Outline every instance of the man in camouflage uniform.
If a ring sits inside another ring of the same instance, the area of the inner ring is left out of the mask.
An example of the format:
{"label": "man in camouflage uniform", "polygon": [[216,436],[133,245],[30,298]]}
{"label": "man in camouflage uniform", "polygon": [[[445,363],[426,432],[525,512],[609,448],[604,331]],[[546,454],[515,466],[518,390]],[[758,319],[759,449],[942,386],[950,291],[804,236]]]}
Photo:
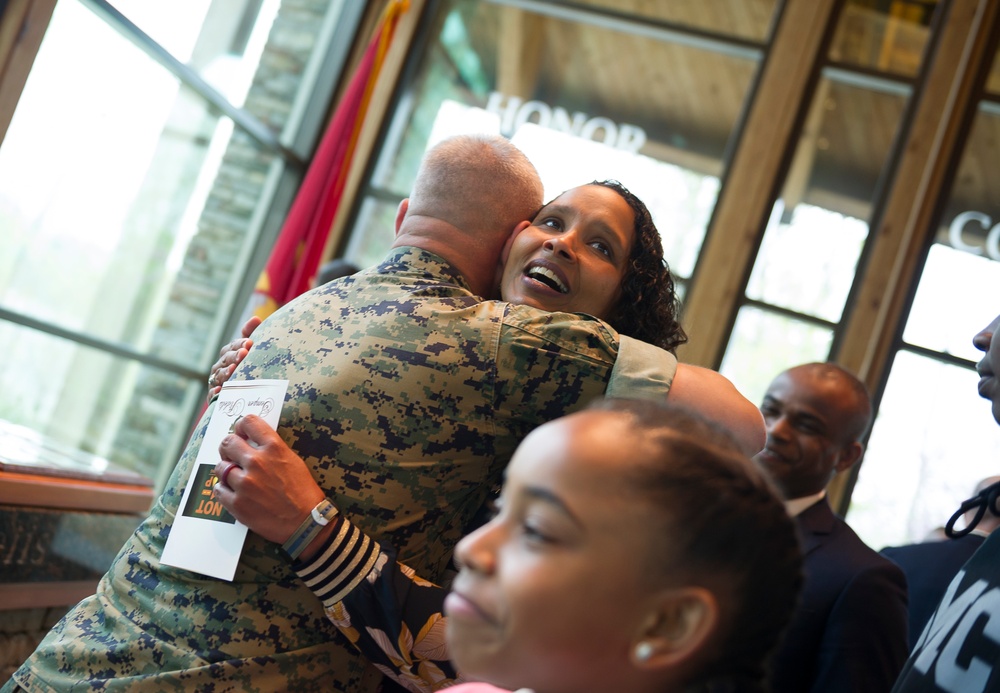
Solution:
{"label": "man in camouflage uniform", "polygon": [[[598,320],[479,299],[494,292],[501,249],[514,226],[540,208],[542,186],[528,159],[502,138],[460,137],[438,145],[427,155],[410,199],[399,206],[396,246],[380,266],[309,292],[274,314],[255,333],[255,347],[234,375],[235,379],[288,378],[289,386],[278,430],[285,442],[306,461],[321,488],[364,531],[399,548],[400,558],[428,578],[439,579],[457,539],[494,486],[518,441],[535,426],[580,407],[638,374],[614,370],[620,338]],[[378,676],[361,677],[366,665],[328,621],[321,602],[298,578],[282,548],[250,533],[232,583],[162,565],[158,561],[204,435],[210,408],[147,520],[123,548],[93,596],[80,603],[50,633],[13,679],[30,691],[80,690],[88,680],[99,690],[184,691],[373,691]],[[663,397],[677,365],[667,352],[651,353],[659,375],[648,383],[650,393]]]}

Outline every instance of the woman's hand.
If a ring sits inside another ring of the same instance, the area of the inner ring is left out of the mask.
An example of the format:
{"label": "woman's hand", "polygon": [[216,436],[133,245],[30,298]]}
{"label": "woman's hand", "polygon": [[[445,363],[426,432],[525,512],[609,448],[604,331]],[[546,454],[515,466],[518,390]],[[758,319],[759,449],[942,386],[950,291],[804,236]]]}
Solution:
{"label": "woman's hand", "polygon": [[288,447],[276,432],[262,419],[254,415],[247,415],[238,420],[233,433],[225,437],[219,445],[220,461],[216,465],[216,474],[221,481],[215,487],[215,496],[234,517],[263,538],[276,543],[284,543],[325,496],[304,461]]}
{"label": "woman's hand", "polygon": [[234,340],[220,349],[220,357],[211,368],[208,380],[209,388],[207,398],[210,402],[221,390],[222,384],[230,378],[238,365],[247,355],[254,342],[249,338],[252,333],[262,322],[261,318],[253,315],[244,325],[241,331],[242,337]]}

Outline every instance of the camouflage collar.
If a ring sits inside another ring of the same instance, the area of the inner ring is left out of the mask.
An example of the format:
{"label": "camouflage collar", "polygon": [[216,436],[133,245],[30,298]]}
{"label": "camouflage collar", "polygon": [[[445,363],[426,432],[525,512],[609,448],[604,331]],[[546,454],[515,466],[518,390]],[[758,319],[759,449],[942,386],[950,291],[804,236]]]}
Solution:
{"label": "camouflage collar", "polygon": [[423,249],[411,246],[401,246],[392,249],[382,262],[379,268],[379,272],[416,274],[428,279],[453,283],[461,288],[473,293],[471,288],[466,279],[460,274],[456,268],[439,256]]}

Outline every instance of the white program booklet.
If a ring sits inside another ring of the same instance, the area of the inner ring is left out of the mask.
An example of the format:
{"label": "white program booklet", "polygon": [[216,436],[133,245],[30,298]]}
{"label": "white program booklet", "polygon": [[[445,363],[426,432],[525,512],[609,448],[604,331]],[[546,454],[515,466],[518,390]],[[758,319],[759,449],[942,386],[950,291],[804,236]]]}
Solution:
{"label": "white program booklet", "polygon": [[237,521],[211,494],[217,479],[214,470],[220,458],[218,448],[223,438],[234,430],[237,421],[243,416],[254,413],[276,429],[287,388],[288,380],[257,380],[253,381],[229,381],[224,384],[212,415],[161,557],[161,563],[229,581],[233,580],[248,528]]}

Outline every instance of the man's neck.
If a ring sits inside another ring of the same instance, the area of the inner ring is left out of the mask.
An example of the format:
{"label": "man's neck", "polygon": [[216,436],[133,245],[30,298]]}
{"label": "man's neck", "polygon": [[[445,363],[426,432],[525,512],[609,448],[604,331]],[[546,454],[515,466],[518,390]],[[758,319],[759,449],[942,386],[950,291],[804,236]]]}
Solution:
{"label": "man's neck", "polygon": [[826,493],[825,489],[817,493],[785,501],[785,506],[789,516],[793,518],[796,517],[807,509],[811,507],[819,501],[825,498]]}
{"label": "man's neck", "polygon": [[481,297],[490,298],[496,293],[492,281],[483,281],[482,278],[486,271],[478,267],[478,263],[463,257],[455,248],[425,238],[409,237],[405,239],[399,239],[393,244],[393,248],[405,246],[415,247],[438,256],[452,267],[467,283],[473,294]]}
{"label": "man's neck", "polygon": [[496,267],[499,263],[500,248],[483,250],[470,243],[468,236],[447,223],[423,217],[411,221],[408,217],[407,224],[400,230],[392,247],[408,246],[415,247],[437,255],[454,267],[465,280],[476,295],[490,298],[496,293],[495,288]]}

